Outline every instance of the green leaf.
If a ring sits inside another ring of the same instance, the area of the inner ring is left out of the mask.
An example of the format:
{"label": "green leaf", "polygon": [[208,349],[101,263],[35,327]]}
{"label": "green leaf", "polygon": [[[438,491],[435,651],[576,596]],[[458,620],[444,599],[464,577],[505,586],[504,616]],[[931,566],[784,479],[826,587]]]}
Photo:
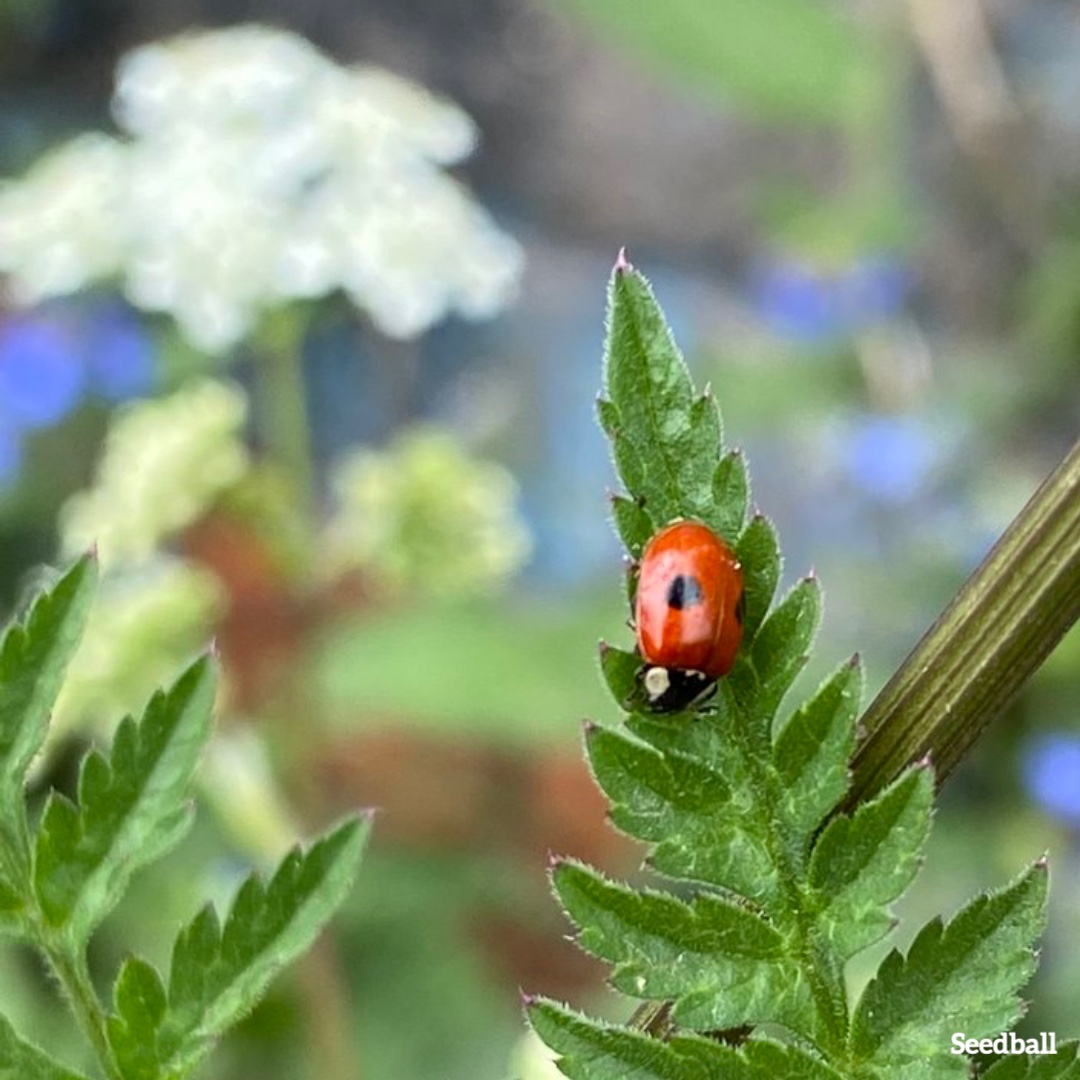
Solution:
{"label": "green leaf", "polygon": [[207,1053],[217,1038],[251,1009],[276,974],[309,946],[350,889],[369,829],[369,820],[352,818],[304,851],[296,849],[286,856],[268,885],[252,874],[242,886],[222,929],[212,905],[207,905],[180,934],[174,947],[167,994],[152,967],[136,957],[125,962],[114,989],[114,1014],[108,1020],[108,1039],[127,1079],[185,1073]]}
{"label": "green leaf", "polygon": [[751,643],[769,608],[780,577],[781,561],[778,540],[774,526],[764,515],[757,513],[752,518],[736,544],[735,552],[743,567],[745,587],[746,607],[743,623],[743,635],[744,647]]}
{"label": "green leaf", "polygon": [[929,831],[933,793],[933,771],[927,766],[914,766],[871,802],[861,805],[852,817],[836,816],[823,832],[814,849],[810,866],[810,883],[821,895],[824,905],[818,929],[844,960],[883,937],[893,926],[888,905],[902,894],[916,874]]}
{"label": "green leaf", "polygon": [[688,1033],[679,1033],[666,1042],[635,1031],[590,1019],[547,1000],[539,999],[526,1004],[530,1023],[542,1040],[562,1056],[558,1067],[573,1080],[750,1080],[751,1074],[734,1050],[718,1042]]}
{"label": "green leaf", "polygon": [[751,5],[739,0],[668,0],[662,5],[627,5],[616,0],[561,0],[569,10],[580,12],[608,38],[621,42],[654,69],[665,72],[683,84],[728,97],[738,104],[778,119],[838,123],[851,114],[853,100],[858,102],[868,64],[873,55],[845,10],[803,0],[755,0]]}
{"label": "green leaf", "polygon": [[809,576],[797,583],[765,620],[753,641],[750,657],[760,682],[754,707],[764,716],[772,717],[794,680],[805,664],[821,618],[821,590],[816,578]]}
{"label": "green leaf", "polygon": [[216,682],[215,664],[208,656],[196,661],[169,691],[155,693],[138,725],[129,716],[118,726],[109,759],[94,750],[85,758],[80,772],[78,806],[54,792],[48,800],[35,844],[34,885],[43,914],[52,926],[69,925],[74,941],[85,941],[94,927],[116,904],[134,872],[176,844],[191,822],[191,807],[185,803],[199,755],[209,735]]}
{"label": "green leaf", "polygon": [[6,1018],[0,1016],[0,1080],[86,1080],[82,1075],[59,1064],[34,1045],[20,1039]]}
{"label": "green leaf", "polygon": [[634,652],[628,652],[601,641],[600,650],[600,659],[601,671],[611,693],[617,702],[623,705],[638,697],[643,696],[637,680],[637,674],[642,664],[641,656]]}
{"label": "green leaf", "polygon": [[646,544],[656,529],[655,525],[649,515],[637,501],[617,495],[611,495],[611,504],[614,523],[619,534],[628,551],[636,558],[640,556]]}
{"label": "green leaf", "polygon": [[842,1076],[830,1067],[797,1046],[761,1039],[754,1039],[743,1046],[742,1055],[752,1070],[751,1075],[757,1080],[843,1080]]}
{"label": "green leaf", "polygon": [[674,1019],[685,1028],[702,1031],[775,1021],[809,1037],[814,1028],[814,1012],[808,988],[797,964],[787,955],[785,939],[763,919],[749,909],[710,893],[699,893],[688,902],[651,890],[636,891],[609,881],[578,863],[558,862],[552,874],[553,885],[570,918],[580,927],[579,944],[583,949],[613,964],[612,984],[626,994],[650,1000],[675,999]]}
{"label": "green leaf", "polygon": [[115,1014],[107,1019],[107,1036],[113,1052],[126,1080],[157,1080],[165,1074],[164,1070],[170,1056],[162,1030],[168,1006],[165,989],[157,972],[152,965],[137,957],[130,957],[124,964],[114,990]]}
{"label": "green leaf", "polygon": [[96,589],[98,567],[95,555],[87,555],[77,561],[54,585],[35,600],[23,624],[15,623],[8,628],[0,645],[0,796],[7,808],[21,799],[21,789],[26,770],[45,739],[50,712],[59,692],[67,666],[80,641]]}
{"label": "green leaf", "polygon": [[1007,889],[978,897],[944,927],[940,919],[933,920],[918,935],[905,958],[894,950],[887,956],[856,1007],[850,1036],[852,1054],[873,1064],[898,1066],[949,1054],[951,1033],[962,1031],[977,1038],[1007,1030],[1022,1012],[1015,991],[1028,980],[1036,965],[1032,945],[1044,926],[1047,876],[1045,860],[1041,860]]}
{"label": "green leaf", "polygon": [[622,262],[613,271],[609,294],[609,316],[605,352],[605,386],[614,410],[602,408],[602,420],[611,426],[614,456],[625,486],[657,526],[685,517],[707,520],[712,508],[712,479],[721,443],[720,415],[711,396],[694,397],[689,373],[645,277]]}
{"label": "green leaf", "polygon": [[596,779],[611,801],[610,819],[619,829],[637,838],[657,843],[649,865],[670,877],[710,883],[760,901],[774,896],[777,876],[755,816],[732,806],[732,791],[727,778],[698,759],[672,751],[662,754],[613,731],[594,727],[587,732],[588,753]]}
{"label": "green leaf", "polygon": [[742,532],[749,502],[750,491],[745,458],[738,449],[729,452],[722,457],[716,466],[713,477],[713,499],[715,504],[712,519],[713,527],[718,534],[731,544]]}
{"label": "green leaf", "polygon": [[1072,1041],[1058,1045],[1056,1054],[1044,1056],[1030,1056],[1026,1054],[1010,1054],[997,1061],[984,1075],[982,1080],[1080,1080],[1080,1043]]}
{"label": "green leaf", "polygon": [[862,695],[863,676],[858,657],[853,657],[824,682],[810,699],[793,714],[776,737],[773,758],[782,783],[784,818],[790,823],[795,834],[808,837],[845,794],[848,782],[848,763],[853,748],[855,724]]}

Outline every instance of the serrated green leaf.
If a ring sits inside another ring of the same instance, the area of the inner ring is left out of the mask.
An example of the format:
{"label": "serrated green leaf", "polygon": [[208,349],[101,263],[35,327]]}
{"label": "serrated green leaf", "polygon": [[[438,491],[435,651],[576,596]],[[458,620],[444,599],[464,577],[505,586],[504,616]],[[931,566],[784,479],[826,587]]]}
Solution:
{"label": "serrated green leaf", "polygon": [[751,643],[771,604],[780,577],[781,561],[778,540],[774,526],[764,515],[759,513],[754,515],[737,542],[735,550],[744,572],[746,606],[743,623],[744,646]]}
{"label": "serrated green leaf", "polygon": [[748,1065],[755,1080],[844,1080],[840,1074],[817,1058],[796,1046],[763,1039],[755,1039],[746,1043],[741,1052]]}
{"label": "serrated green leaf", "polygon": [[169,1056],[162,1044],[161,1030],[167,1009],[166,994],[159,975],[153,966],[138,957],[130,957],[123,964],[114,989],[115,1013],[107,1018],[106,1027],[108,1041],[126,1080],[157,1080],[165,1074],[163,1067]]}
{"label": "serrated green leaf", "polygon": [[636,678],[643,660],[635,653],[626,651],[602,642],[600,648],[600,658],[601,672],[612,695],[619,704],[624,706],[641,692]]}
{"label": "serrated green leaf", "polygon": [[[109,1022],[109,1041],[123,1069],[138,1070],[149,1046],[159,1069],[164,1075],[183,1074],[207,1053],[217,1038],[252,1008],[276,973],[309,946],[350,889],[369,829],[367,818],[347,821],[304,851],[298,848],[287,855],[267,885],[254,874],[241,887],[222,929],[210,904],[179,934],[174,947],[167,996],[160,998],[155,987],[156,973],[143,961],[131,960],[123,967],[114,991],[114,1013]],[[158,1007],[167,1000],[165,1012]]]}
{"label": "serrated green leaf", "polygon": [[780,776],[783,795],[783,815],[796,835],[808,837],[845,794],[848,784],[848,766],[854,743],[855,723],[861,701],[863,680],[862,670],[857,657],[843,665],[822,683],[814,695],[791,716],[776,737],[773,755],[774,764]]}
{"label": "serrated green leaf", "polygon": [[732,450],[723,456],[717,464],[713,476],[712,488],[715,507],[711,523],[716,531],[731,544],[742,532],[749,503],[750,489],[745,459],[740,450]]}
{"label": "serrated green leaf", "polygon": [[611,802],[610,818],[617,827],[633,837],[656,843],[649,865],[668,876],[722,886],[749,898],[765,900],[774,896],[777,877],[758,823],[743,805],[732,804],[732,790],[724,776],[695,758],[670,751],[663,755],[614,731],[594,727],[588,734],[587,745],[594,775]]}
{"label": "serrated green leaf", "polygon": [[629,267],[617,267],[611,278],[605,357],[605,387],[619,419],[613,438],[613,451],[622,479],[632,497],[639,499],[654,523],[660,526],[683,516],[706,520],[712,507],[712,478],[720,445],[721,430],[718,411],[711,397],[694,397],[689,373],[645,277]]}
{"label": "serrated green leaf", "polygon": [[1002,1057],[983,1075],[982,1080],[1080,1080],[1080,1043],[1072,1041],[1061,1044],[1053,1055],[1038,1056],[1019,1054]]}
{"label": "serrated green leaf", "polygon": [[754,706],[765,718],[772,718],[794,680],[805,664],[821,618],[821,589],[815,577],[807,577],[798,582],[764,621],[753,640],[751,659],[760,684]]}
{"label": "serrated green leaf", "polygon": [[876,1065],[872,1073],[874,1080],[970,1080],[970,1061],[964,1056],[939,1056],[934,1058],[920,1061],[906,1061],[903,1065],[886,1066]]}
{"label": "serrated green leaf", "polygon": [[37,1047],[19,1038],[7,1019],[0,1015],[0,1080],[86,1080],[82,1075],[58,1063]]}
{"label": "serrated green leaf", "polygon": [[26,770],[45,739],[50,713],[60,689],[67,666],[81,639],[97,583],[97,559],[90,554],[78,560],[54,585],[35,600],[24,622],[10,625],[0,643],[0,797],[9,807],[21,798],[21,789]]}
{"label": "serrated green leaf", "polygon": [[844,960],[883,937],[894,924],[888,907],[907,887],[916,874],[929,830],[934,782],[930,768],[916,765],[871,801],[860,806],[852,817],[838,816],[831,821],[814,847],[810,865],[809,881],[824,901],[818,929]]}
{"label": "serrated green leaf", "polygon": [[619,535],[630,554],[636,558],[640,556],[647,542],[656,530],[656,526],[649,515],[641,505],[634,500],[613,494],[611,501],[613,519]]}
{"label": "serrated green leaf", "polygon": [[960,1030],[977,1038],[1007,1030],[1021,1013],[1016,993],[1036,967],[1033,946],[1045,923],[1046,865],[1041,861],[1015,883],[1001,891],[980,896],[960,912],[946,927],[936,918],[919,933],[905,958],[894,949],[886,958],[855,1009],[850,1039],[854,1057],[874,1065],[895,1066],[949,1056],[951,1034]]}
{"label": "serrated green leaf", "polygon": [[69,926],[75,941],[83,941],[119,899],[134,872],[172,847],[191,824],[191,807],[185,803],[200,752],[209,735],[216,680],[215,664],[206,656],[195,662],[169,691],[155,693],[138,725],[129,716],[117,728],[109,760],[95,750],[85,758],[80,774],[78,807],[55,792],[48,800],[35,844],[34,885],[42,912],[52,927]]}
{"label": "serrated green leaf", "polygon": [[581,928],[578,940],[583,949],[613,964],[612,985],[626,994],[650,1000],[673,999],[675,1021],[692,1030],[703,1031],[766,1022],[780,1023],[811,1038],[815,1019],[810,993],[797,963],[787,954],[785,940],[773,927],[749,909],[712,894],[700,893],[687,902],[653,890],[636,891],[614,883],[578,863],[562,862],[553,870],[552,883],[570,918]]}
{"label": "serrated green leaf", "polygon": [[720,1043],[688,1033],[678,1034],[666,1042],[644,1034],[591,1019],[547,1000],[539,999],[529,1004],[527,1012],[532,1027],[544,1042],[562,1056],[558,1067],[573,1080],[749,1080],[751,1074],[734,1050]]}

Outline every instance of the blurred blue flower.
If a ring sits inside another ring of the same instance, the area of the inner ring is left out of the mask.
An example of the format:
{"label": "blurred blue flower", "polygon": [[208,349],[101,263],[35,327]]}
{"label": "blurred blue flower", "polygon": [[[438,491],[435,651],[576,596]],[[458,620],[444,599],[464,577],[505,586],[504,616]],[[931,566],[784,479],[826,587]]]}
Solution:
{"label": "blurred blue flower", "polygon": [[154,346],[142,323],[130,308],[120,302],[107,302],[96,307],[87,314],[84,335],[84,357],[92,388],[102,397],[111,402],[121,401],[146,394],[154,384]]}
{"label": "blurred blue flower", "polygon": [[774,333],[802,345],[819,345],[842,339],[862,327],[887,318],[902,309],[911,287],[911,271],[897,256],[876,253],[834,272],[791,260],[761,266],[755,275],[751,290],[752,302],[762,318]]}
{"label": "blurred blue flower", "polygon": [[0,407],[16,424],[26,429],[48,426],[63,418],[79,402],[84,386],[84,372],[79,351],[71,336],[50,321],[30,316],[17,316],[0,325]]}
{"label": "blurred blue flower", "polygon": [[1023,763],[1024,783],[1032,797],[1049,813],[1076,827],[1080,827],[1080,734],[1058,732],[1039,736],[1028,746]]}
{"label": "blurred blue flower", "polygon": [[885,502],[898,503],[906,501],[916,495],[926,479],[937,455],[934,441],[925,426],[913,417],[878,415],[870,414],[860,418],[852,425],[846,437],[844,449],[846,470],[851,480],[868,495]]}
{"label": "blurred blue flower", "polygon": [[755,308],[772,331],[777,335],[805,345],[818,345],[841,336],[844,326],[838,295],[828,278],[796,263],[780,263],[761,268],[752,285],[752,297]]}
{"label": "blurred blue flower", "polygon": [[883,320],[895,314],[903,308],[912,286],[912,275],[909,267],[896,256],[882,254],[865,258],[852,266],[838,282],[841,306],[848,325],[855,327]]}

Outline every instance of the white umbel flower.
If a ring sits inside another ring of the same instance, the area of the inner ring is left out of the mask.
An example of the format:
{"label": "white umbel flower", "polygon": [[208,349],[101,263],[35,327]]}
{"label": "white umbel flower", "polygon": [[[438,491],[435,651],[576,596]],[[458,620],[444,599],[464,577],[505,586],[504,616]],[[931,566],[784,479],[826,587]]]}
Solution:
{"label": "white umbel flower", "polygon": [[187,36],[138,48],[121,59],[113,110],[127,137],[83,136],[45,158],[26,178],[0,188],[0,264],[20,297],[28,302],[75,291],[101,278],[119,277],[131,302],[147,310],[169,312],[192,343],[212,353],[226,350],[250,333],[265,309],[291,300],[315,298],[341,288],[389,337],[415,337],[452,311],[469,318],[490,318],[514,298],[521,267],[521,251],[445,167],[463,160],[476,146],[476,126],[459,108],[394,75],[372,68],[342,68],[300,37],[267,27],[249,26]]}

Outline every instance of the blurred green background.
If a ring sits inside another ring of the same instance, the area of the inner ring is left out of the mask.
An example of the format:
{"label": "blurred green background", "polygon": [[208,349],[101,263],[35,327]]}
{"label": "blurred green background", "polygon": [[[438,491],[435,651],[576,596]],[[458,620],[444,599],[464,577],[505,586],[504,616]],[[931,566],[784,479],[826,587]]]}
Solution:
{"label": "blurred green background", "polygon": [[[699,381],[714,386],[731,442],[748,452],[758,504],[780,527],[789,582],[813,565],[827,589],[825,628],[802,689],[858,649],[877,689],[1076,436],[1080,409],[1080,17],[1067,0],[848,0],[670,0],[661,6],[602,0],[274,0],[2,0],[0,25],[0,609],[16,613],[49,565],[98,542],[106,575],[90,641],[77,661],[36,783],[69,787],[80,752],[214,636],[227,669],[218,733],[204,772],[200,826],[173,860],[146,873],[95,945],[102,986],[132,946],[164,962],[170,933],[208,892],[224,904],[242,875],[353,805],[379,806],[374,846],[345,916],[221,1050],[207,1076],[349,1080],[539,1080],[546,1068],[523,1038],[517,987],[622,1016],[595,966],[568,945],[544,879],[548,851],[575,855],[630,876],[642,854],[611,832],[580,755],[581,719],[617,720],[596,673],[596,639],[629,643],[619,550],[607,520],[605,492],[615,481],[592,411],[599,384],[605,280],[620,245],[651,278]],[[1050,850],[1054,907],[1028,1022],[1033,1029],[1080,1035],[1080,640],[1074,632],[946,786],[930,852],[898,936]],[[82,1052],[34,957],[0,951],[0,1009],[75,1063]]]}

